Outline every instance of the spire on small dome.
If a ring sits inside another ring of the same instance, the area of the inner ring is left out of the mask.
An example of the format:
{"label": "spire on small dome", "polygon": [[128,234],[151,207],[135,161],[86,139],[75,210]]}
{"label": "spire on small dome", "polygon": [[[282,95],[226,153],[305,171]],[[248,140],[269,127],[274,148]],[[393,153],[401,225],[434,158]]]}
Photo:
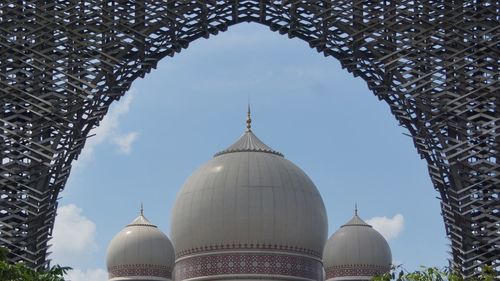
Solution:
{"label": "spire on small dome", "polygon": [[126,226],[149,226],[156,227],[156,225],[152,224],[144,215],[144,209],[143,204],[141,201],[140,210],[140,215],[129,224]]}
{"label": "spire on small dome", "polygon": [[251,131],[251,112],[250,103],[248,103],[247,116],[246,125],[247,123],[246,128],[247,128],[246,131],[247,132]]}
{"label": "spire on small dome", "polygon": [[341,227],[350,226],[364,226],[373,227],[364,221],[358,216],[358,210],[357,203],[355,203],[354,215],[348,222],[341,226]]}

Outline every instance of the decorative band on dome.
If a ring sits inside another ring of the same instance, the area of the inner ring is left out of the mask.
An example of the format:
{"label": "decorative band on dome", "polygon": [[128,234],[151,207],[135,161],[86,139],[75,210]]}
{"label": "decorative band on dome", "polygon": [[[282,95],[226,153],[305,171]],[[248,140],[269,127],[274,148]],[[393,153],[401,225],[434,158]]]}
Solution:
{"label": "decorative band on dome", "polygon": [[260,243],[252,244],[242,244],[240,243],[238,244],[213,245],[207,246],[194,248],[181,251],[175,254],[176,259],[186,256],[200,253],[204,253],[214,251],[237,250],[250,250],[248,251],[257,250],[265,250],[263,251],[274,250],[309,255],[321,258],[322,254],[316,251],[300,247],[283,245],[269,244],[258,244]]}
{"label": "decorative band on dome", "polygon": [[143,226],[156,228],[158,227],[156,225],[146,224],[129,224],[125,227],[141,226]]}
{"label": "decorative band on dome", "polygon": [[333,266],[325,268],[326,276],[326,280],[334,278],[342,277],[359,276],[374,276],[382,274],[390,270],[390,265],[386,266],[372,265],[345,265],[341,266]]}
{"label": "decorative band on dome", "polygon": [[264,275],[266,280],[270,276],[282,276],[281,280],[297,278],[304,280],[321,280],[323,273],[323,267],[321,261],[310,257],[277,253],[218,253],[211,255],[204,255],[191,257],[184,259],[178,261],[174,269],[174,280],[185,280],[196,279],[202,277],[219,276],[247,276]]}
{"label": "decorative band on dome", "polygon": [[158,277],[166,279],[171,279],[172,275],[172,269],[166,266],[160,265],[136,264],[125,264],[127,265],[112,266],[108,268],[109,279],[123,277],[143,276],[146,277]]}
{"label": "decorative band on dome", "polygon": [[281,153],[273,150],[253,149],[234,149],[232,150],[224,150],[215,154],[214,157],[229,153],[240,152],[260,152],[274,154],[280,156],[285,156]]}

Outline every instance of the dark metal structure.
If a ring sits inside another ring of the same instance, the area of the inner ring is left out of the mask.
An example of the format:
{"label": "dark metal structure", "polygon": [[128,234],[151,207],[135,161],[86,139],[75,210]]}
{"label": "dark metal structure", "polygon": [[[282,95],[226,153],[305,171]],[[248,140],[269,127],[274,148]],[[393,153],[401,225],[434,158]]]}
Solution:
{"label": "dark metal structure", "polygon": [[162,59],[188,47],[191,41],[226,31],[229,26],[243,22],[257,22],[291,38],[298,37],[326,56],[338,59],[344,68],[363,79],[378,98],[387,102],[400,124],[408,129],[420,156],[426,160],[432,181],[440,196],[445,227],[451,243],[452,263],[467,276],[475,275],[479,267],[486,263],[500,269],[500,158],[499,34],[500,2],[493,1],[404,0],[400,1],[212,0],[197,1],[151,0],[1,0],[0,5],[0,131],[1,155],[0,200],[0,244],[12,250],[9,258],[12,262],[25,261],[36,269],[48,265],[46,256],[56,211],[58,194],[63,188],[70,172],[72,161],[76,159],[84,145],[90,129],[98,125],[111,103],[122,96],[136,78],[145,76]]}

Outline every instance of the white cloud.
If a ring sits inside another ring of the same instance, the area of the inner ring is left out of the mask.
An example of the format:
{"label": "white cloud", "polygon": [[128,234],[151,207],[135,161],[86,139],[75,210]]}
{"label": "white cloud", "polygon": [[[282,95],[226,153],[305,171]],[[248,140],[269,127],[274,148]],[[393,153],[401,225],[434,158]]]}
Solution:
{"label": "white cloud", "polygon": [[384,236],[386,240],[391,240],[397,238],[404,228],[404,218],[402,214],[397,214],[390,218],[384,216],[382,217],[374,217],[367,220],[367,223],[371,225],[379,232]]}
{"label": "white cloud", "polygon": [[112,141],[114,143],[118,146],[119,150],[120,153],[124,154],[128,154],[131,152],[133,143],[136,139],[138,135],[138,133],[136,132],[132,132],[127,134],[114,137]]}
{"label": "white cloud", "polygon": [[83,270],[79,268],[75,268],[75,266],[90,260],[94,259],[94,255],[98,249],[96,238],[96,224],[87,218],[82,213],[82,209],[73,204],[58,207],[56,220],[54,225],[51,254],[52,263],[64,266],[69,266],[74,268],[67,273],[65,278],[69,281],[106,281],[108,276],[106,271],[100,268]]}
{"label": "white cloud", "polygon": [[[129,112],[131,102],[133,101],[135,95],[135,91],[131,90],[123,96],[122,100],[114,104],[101,122],[99,126],[90,131],[89,135],[94,135],[87,139],[85,146],[77,161],[72,165],[76,167],[84,166],[87,162],[93,158],[96,146],[106,142],[117,145],[120,152],[127,154],[131,151],[133,141],[137,138],[137,133],[133,132],[125,134],[120,134],[120,119]],[[123,139],[124,136],[129,138],[128,142],[118,141],[117,140]]]}
{"label": "white cloud", "polygon": [[106,271],[102,269],[92,269],[84,271],[83,271],[79,269],[74,269],[69,272],[65,278],[69,281],[107,281],[108,279],[108,275]]}
{"label": "white cloud", "polygon": [[96,227],[95,223],[82,215],[82,210],[72,203],[58,208],[57,215],[52,236],[53,236],[51,249],[52,253],[51,257],[53,261],[53,264],[60,264],[64,266],[71,266],[79,263],[83,260],[91,259],[97,248],[97,244],[95,239]]}

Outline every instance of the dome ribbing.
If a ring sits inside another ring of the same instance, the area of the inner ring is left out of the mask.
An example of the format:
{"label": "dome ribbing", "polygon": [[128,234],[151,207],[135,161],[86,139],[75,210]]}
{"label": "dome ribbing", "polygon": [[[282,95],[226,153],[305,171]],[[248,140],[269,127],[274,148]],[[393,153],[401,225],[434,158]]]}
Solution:
{"label": "dome ribbing", "polygon": [[229,153],[238,152],[262,152],[274,154],[280,156],[285,156],[279,152],[274,150],[265,144],[250,130],[248,130],[233,144],[226,149],[215,154],[214,157]]}

